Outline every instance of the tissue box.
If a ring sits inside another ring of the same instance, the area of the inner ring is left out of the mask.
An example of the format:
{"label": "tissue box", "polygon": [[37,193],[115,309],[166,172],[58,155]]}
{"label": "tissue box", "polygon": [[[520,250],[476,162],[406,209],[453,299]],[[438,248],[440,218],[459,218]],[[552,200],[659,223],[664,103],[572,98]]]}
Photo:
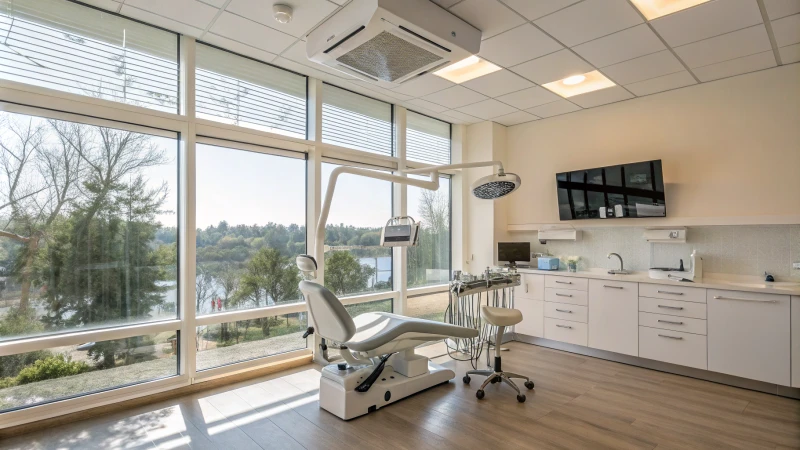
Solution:
{"label": "tissue box", "polygon": [[539,270],[559,270],[559,259],[555,257],[537,257],[538,267]]}

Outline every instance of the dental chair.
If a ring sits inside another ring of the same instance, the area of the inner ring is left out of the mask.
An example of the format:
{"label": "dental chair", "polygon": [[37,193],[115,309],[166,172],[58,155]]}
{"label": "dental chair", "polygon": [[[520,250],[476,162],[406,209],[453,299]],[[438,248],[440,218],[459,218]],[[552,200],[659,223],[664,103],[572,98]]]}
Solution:
{"label": "dental chair", "polygon": [[[414,349],[422,344],[447,338],[473,338],[478,336],[478,330],[387,313],[365,313],[352,318],[337,297],[324,286],[309,280],[299,282],[299,288],[305,299],[314,324],[314,333],[336,345],[346,363],[330,364],[322,369],[319,395],[320,407],[345,420],[363,415],[418,392],[449,381],[455,377],[455,373],[432,362],[426,357],[414,353]],[[305,275],[313,273],[317,270],[316,260],[308,255],[299,255],[296,264]]]}

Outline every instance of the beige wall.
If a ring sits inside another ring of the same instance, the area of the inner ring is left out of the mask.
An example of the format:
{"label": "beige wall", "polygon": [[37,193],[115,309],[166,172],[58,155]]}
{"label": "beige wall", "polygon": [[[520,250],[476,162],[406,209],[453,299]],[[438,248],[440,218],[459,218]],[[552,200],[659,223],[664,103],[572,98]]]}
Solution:
{"label": "beige wall", "polygon": [[569,222],[583,226],[639,226],[677,224],[690,225],[784,223],[800,223],[800,63],[650,96],[507,128],[507,170],[518,173],[523,180],[520,190],[508,198],[507,220],[510,225],[554,223],[559,222],[554,177],[559,172],[656,159],[662,159],[667,199],[667,219],[617,219],[612,221],[590,220]]}

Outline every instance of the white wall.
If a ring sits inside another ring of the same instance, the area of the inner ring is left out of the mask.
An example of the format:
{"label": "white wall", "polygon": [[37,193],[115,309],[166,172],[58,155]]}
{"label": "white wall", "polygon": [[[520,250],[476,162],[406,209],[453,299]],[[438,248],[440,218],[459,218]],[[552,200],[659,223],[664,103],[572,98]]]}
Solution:
{"label": "white wall", "polygon": [[[508,198],[507,220],[510,225],[559,223],[554,175],[559,172],[656,159],[663,160],[668,219],[616,219],[612,221],[588,220],[569,222],[581,226],[640,226],[677,224],[688,225],[800,223],[800,63],[618,103],[507,128],[507,170],[518,173],[522,179],[521,189]],[[477,123],[469,128],[485,126]]]}

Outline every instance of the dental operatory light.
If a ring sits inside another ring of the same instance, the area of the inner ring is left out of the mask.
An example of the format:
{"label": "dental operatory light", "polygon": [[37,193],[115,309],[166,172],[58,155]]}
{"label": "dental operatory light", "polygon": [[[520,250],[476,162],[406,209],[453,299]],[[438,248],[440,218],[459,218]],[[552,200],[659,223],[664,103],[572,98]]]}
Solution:
{"label": "dental operatory light", "polygon": [[702,4],[710,0],[631,0],[635,7],[644,15],[647,20],[651,20]]}
{"label": "dental operatory light", "polygon": [[472,184],[471,189],[474,196],[480,199],[494,200],[505,196],[516,190],[521,184],[521,180],[518,175],[511,173],[506,173],[501,170],[497,174],[493,174],[479,179]]}
{"label": "dental operatory light", "polygon": [[454,83],[458,84],[498,71],[502,68],[495,65],[474,55],[473,55],[439,70],[434,72],[434,75],[444,78]]}

